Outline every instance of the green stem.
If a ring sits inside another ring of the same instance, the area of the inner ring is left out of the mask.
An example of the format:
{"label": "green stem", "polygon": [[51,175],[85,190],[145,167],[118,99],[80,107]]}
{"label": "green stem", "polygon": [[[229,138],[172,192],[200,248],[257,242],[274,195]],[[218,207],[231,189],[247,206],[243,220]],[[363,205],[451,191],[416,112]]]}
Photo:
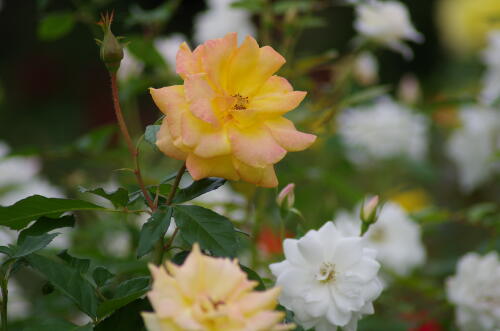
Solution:
{"label": "green stem", "polygon": [[[155,250],[154,259],[156,264],[160,266],[163,261],[163,256],[165,251],[167,251],[172,244],[180,228],[176,228],[172,236],[165,246],[163,244],[163,238],[160,239],[156,245]],[[180,183],[182,177],[186,169],[185,162],[178,171],[173,184],[170,192],[167,198],[166,205],[170,206],[172,203]]]}
{"label": "green stem", "polygon": [[112,96],[115,113],[118,123],[120,129],[123,135],[129,151],[135,165],[134,173],[141,190],[149,206],[153,212],[156,208],[154,203],[146,189],[142,177],[139,165],[139,150],[134,146],[122,112],[119,100],[117,82],[116,73],[110,73],[111,83]]}
{"label": "green stem", "polygon": [[7,314],[8,294],[8,281],[7,277],[4,277],[1,281],[0,287],[1,287],[2,298],[1,305],[1,331],[7,331]]}

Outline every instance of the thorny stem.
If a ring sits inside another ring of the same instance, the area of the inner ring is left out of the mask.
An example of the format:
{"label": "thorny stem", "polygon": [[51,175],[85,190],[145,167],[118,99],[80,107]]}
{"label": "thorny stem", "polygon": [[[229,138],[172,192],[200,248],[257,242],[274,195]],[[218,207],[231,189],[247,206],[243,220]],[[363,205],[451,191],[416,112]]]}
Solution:
{"label": "thorny stem", "polygon": [[[156,264],[159,265],[163,262],[163,256],[164,252],[168,250],[172,244],[179,230],[177,227],[169,240],[165,246],[163,246],[163,238],[160,239],[156,246]],[[185,162],[178,171],[173,184],[170,192],[168,196],[165,204],[169,207],[172,203],[180,183],[182,177],[186,169]]]}
{"label": "thorny stem", "polygon": [[130,154],[131,154],[133,161],[135,165],[134,173],[141,190],[146,200],[148,205],[153,212],[157,207],[151,198],[145,187],[140,170],[138,158],[139,152],[138,148],[134,147],[123,115],[119,101],[117,84],[116,73],[110,73],[112,94],[113,103],[116,116],[120,129],[124,137]]}

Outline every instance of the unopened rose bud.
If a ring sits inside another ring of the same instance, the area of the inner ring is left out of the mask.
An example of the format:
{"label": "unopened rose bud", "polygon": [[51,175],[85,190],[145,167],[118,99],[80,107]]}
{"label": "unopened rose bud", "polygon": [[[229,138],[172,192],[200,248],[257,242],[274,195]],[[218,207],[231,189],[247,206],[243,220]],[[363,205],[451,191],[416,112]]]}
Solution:
{"label": "unopened rose bud", "polygon": [[377,221],[379,208],[379,196],[377,195],[369,199],[367,202],[365,201],[362,206],[360,212],[360,217],[362,221],[361,228],[361,236],[368,230],[369,226]]}
{"label": "unopened rose bud", "polygon": [[399,99],[405,103],[410,105],[416,103],[420,99],[421,95],[421,91],[419,82],[415,75],[411,74],[405,74],[400,81],[398,89],[398,95]]}
{"label": "unopened rose bud", "polygon": [[123,51],[123,47],[118,40],[114,35],[111,30],[111,26],[113,18],[113,13],[109,14],[101,15],[101,22],[99,22],[103,30],[104,34],[102,41],[98,40],[98,42],[100,45],[100,56],[102,60],[105,64],[109,72],[116,73],[119,67],[124,55]]}
{"label": "unopened rose bud", "polygon": [[280,193],[278,195],[276,200],[277,204],[281,207],[285,207],[289,209],[293,207],[295,199],[294,191],[295,185],[294,183],[290,183],[282,189]]}
{"label": "unopened rose bud", "polygon": [[363,52],[355,59],[354,70],[354,76],[359,83],[363,85],[368,85],[376,83],[378,79],[378,64],[377,60],[373,54],[369,52]]}

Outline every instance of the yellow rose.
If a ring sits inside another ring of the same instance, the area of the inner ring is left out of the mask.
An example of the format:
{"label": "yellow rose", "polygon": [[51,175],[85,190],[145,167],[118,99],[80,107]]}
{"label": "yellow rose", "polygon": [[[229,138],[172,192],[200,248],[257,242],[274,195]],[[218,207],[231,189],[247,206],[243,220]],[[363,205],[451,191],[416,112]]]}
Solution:
{"label": "yellow rose", "polygon": [[171,263],[167,262],[166,266],[158,266],[150,265],[153,281],[152,290],[148,293],[148,297],[154,309],[154,313],[142,313],[148,331],[273,331],[294,329],[294,324],[279,324],[285,313],[273,310],[276,306],[280,288],[275,288],[264,291],[253,291],[256,285],[256,281],[249,281],[245,273],[239,268],[237,260],[231,260],[227,258],[216,258],[203,255],[196,243],[192,251],[182,266],[177,266]]}
{"label": "yellow rose", "polygon": [[450,48],[458,53],[464,54],[476,51],[484,47],[486,43],[488,33],[493,30],[500,29],[500,0],[442,0],[438,3],[437,12],[437,23],[441,31],[444,43]]}
{"label": "yellow rose", "polygon": [[248,36],[238,48],[236,33],[231,33],[222,38],[208,41],[191,51],[186,43],[182,44],[177,54],[176,72],[184,79],[184,84],[156,89],[150,89],[154,102],[166,116],[157,135],[157,146],[166,155],[181,160],[186,160],[187,169],[195,180],[211,176],[221,177],[232,180],[242,180],[264,187],[274,187],[278,184],[273,165],[281,160],[288,151],[302,151],[315,142],[316,136],[297,131],[293,123],[282,116],[298,106],[305,96],[307,92],[295,91],[286,79],[273,74],[285,63],[285,59],[268,45],[260,48],[254,38]]}

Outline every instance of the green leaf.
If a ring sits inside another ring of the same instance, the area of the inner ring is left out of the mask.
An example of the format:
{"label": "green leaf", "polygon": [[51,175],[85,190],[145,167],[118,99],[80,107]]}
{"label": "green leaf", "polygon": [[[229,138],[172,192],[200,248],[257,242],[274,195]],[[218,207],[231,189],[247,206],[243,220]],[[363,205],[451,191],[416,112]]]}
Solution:
{"label": "green leaf", "polygon": [[225,184],[226,180],[221,178],[211,177],[209,178],[205,178],[194,182],[189,186],[187,188],[181,189],[177,192],[173,201],[173,202],[178,203],[189,201],[210,191],[215,190],[221,186]]}
{"label": "green leaf", "polygon": [[57,217],[63,213],[68,211],[83,210],[104,210],[106,209],[86,201],[80,200],[53,198],[48,198],[38,195],[34,195],[19,201],[13,205],[6,207],[0,207],[0,225],[3,225],[15,230],[22,229],[32,221],[42,216]]}
{"label": "green leaf", "polygon": [[130,38],[130,42],[127,47],[134,56],[143,62],[147,65],[154,67],[161,67],[166,65],[162,57],[158,52],[152,41],[142,37],[134,37]]}
{"label": "green leaf", "polygon": [[160,129],[160,125],[148,125],[146,128],[144,136],[145,140],[149,143],[156,149],[157,149],[156,143],[157,139],[157,134]]}
{"label": "green leaf", "polygon": [[90,266],[90,260],[88,259],[83,259],[74,257],[69,254],[68,254],[67,250],[65,250],[60,253],[57,256],[67,263],[70,267],[74,269],[83,274],[87,272]]}
{"label": "green leaf", "polygon": [[110,316],[97,325],[94,330],[97,331],[107,331],[111,330],[130,331],[140,331],[145,330],[143,320],[140,313],[146,311],[151,311],[152,307],[147,299],[138,299],[128,304],[117,310]]}
{"label": "green leaf", "polygon": [[143,226],[140,233],[139,237],[139,241],[137,251],[137,257],[139,258],[150,252],[153,248],[156,243],[164,236],[170,224],[171,219],[173,211],[172,207],[166,206],[162,206],[157,209]]}
{"label": "green leaf", "polygon": [[42,234],[47,233],[55,229],[66,227],[73,227],[75,223],[75,219],[73,215],[66,215],[59,218],[55,218],[43,217],[39,218],[35,223],[28,228],[20,232],[19,236],[17,241],[18,245],[22,243],[24,239],[28,236],[37,236]]}
{"label": "green leaf", "polygon": [[83,193],[89,193],[97,195],[102,197],[108,200],[112,203],[115,208],[128,206],[129,198],[129,194],[127,190],[123,188],[119,188],[109,193],[102,188],[90,189],[86,189],[80,186],[79,190]]}
{"label": "green leaf", "polygon": [[181,251],[174,256],[172,257],[171,262],[176,264],[178,265],[182,265],[191,252],[192,251]]}
{"label": "green leaf", "polygon": [[4,246],[0,246],[0,253],[2,253],[8,256],[11,256],[13,253],[13,247]]}
{"label": "green leaf", "polygon": [[68,12],[58,12],[56,13],[52,13],[43,18],[40,23],[38,27],[38,37],[42,40],[46,41],[50,41],[58,39],[63,37],[69,33],[72,29],[75,23],[75,19],[72,13]]}
{"label": "green leaf", "polygon": [[103,302],[99,305],[98,310],[98,316],[103,317],[139,298],[145,294],[149,289],[150,277],[138,277],[124,282],[118,287],[113,298],[109,300]]}
{"label": "green leaf", "polygon": [[59,233],[55,233],[49,234],[46,233],[39,236],[26,236],[19,246],[15,246],[12,258],[20,258],[42,249],[48,245]]}
{"label": "green leaf", "polygon": [[240,264],[239,263],[240,268],[246,273],[249,280],[252,280],[257,282],[258,284],[256,288],[255,289],[259,291],[263,291],[267,289],[266,288],[263,281],[259,275],[256,272],[249,268]]}
{"label": "green leaf", "polygon": [[54,287],[60,291],[71,300],[84,312],[92,318],[96,318],[98,300],[93,287],[87,279],[81,275],[79,271],[52,259],[36,254],[32,254],[26,257],[26,259],[31,266],[45,276],[47,280],[51,282]]}
{"label": "green leaf", "polygon": [[110,279],[114,277],[114,274],[112,273],[104,267],[99,266],[94,269],[92,276],[95,282],[98,287],[101,287],[107,283]]}
{"label": "green leaf", "polygon": [[203,207],[195,206],[178,205],[174,207],[174,217],[177,225],[180,229],[180,233],[182,238],[191,245],[198,242],[201,248],[211,251],[214,255],[234,257],[237,253],[238,247],[237,233],[232,224],[227,218]]}

